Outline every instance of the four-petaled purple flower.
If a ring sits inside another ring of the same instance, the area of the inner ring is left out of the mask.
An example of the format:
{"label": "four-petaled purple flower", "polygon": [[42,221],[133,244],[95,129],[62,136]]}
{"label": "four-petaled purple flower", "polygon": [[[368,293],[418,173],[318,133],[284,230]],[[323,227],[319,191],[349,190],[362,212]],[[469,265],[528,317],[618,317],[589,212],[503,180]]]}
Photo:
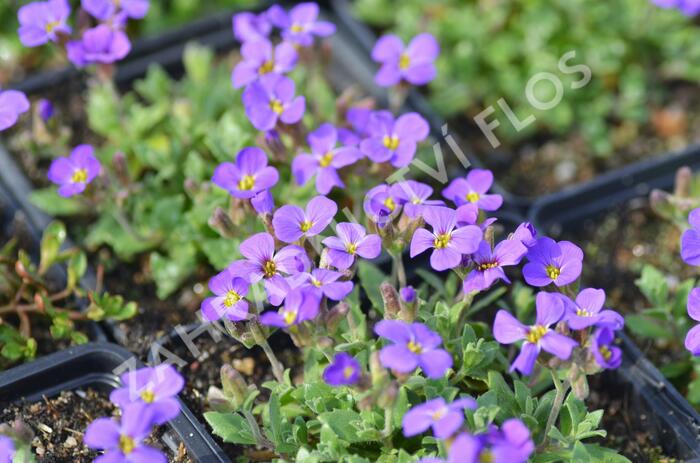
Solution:
{"label": "four-petaled purple flower", "polygon": [[344,276],[342,273],[326,269],[316,268],[310,273],[306,274],[306,282],[311,291],[315,291],[320,297],[323,296],[335,301],[341,301],[353,290],[353,282],[348,280],[344,281],[337,281]]}
{"label": "four-petaled purple flower", "polygon": [[280,5],[274,5],[269,9],[267,14],[270,22],[275,26],[281,29],[282,39],[307,47],[313,44],[314,36],[326,37],[332,35],[336,30],[335,25],[327,21],[318,21],[319,8],[317,4],[309,2],[310,3],[301,3],[293,7],[288,13]]}
{"label": "four-petaled purple flower", "polygon": [[244,42],[255,41],[268,38],[272,30],[272,26],[267,18],[266,11],[260,14],[256,14],[249,12],[244,12],[233,15],[232,20],[233,33],[235,38],[240,42]]}
{"label": "four-petaled purple flower", "polygon": [[260,192],[269,189],[277,183],[279,176],[275,168],[267,165],[268,160],[264,151],[257,147],[248,147],[242,149],[237,155],[235,163],[226,162],[219,165],[214,172],[211,182],[228,191],[235,198],[247,199],[255,197]]}
{"label": "four-petaled purple flower", "polygon": [[688,219],[691,228],[684,232],[681,238],[681,256],[684,262],[690,265],[696,266],[700,266],[700,207],[690,212]]}
{"label": "four-petaled purple flower", "polygon": [[517,265],[527,252],[527,248],[519,240],[503,240],[497,244],[492,251],[489,241],[481,241],[477,250],[471,257],[474,264],[474,268],[466,277],[463,284],[463,291],[467,294],[476,291],[483,291],[491,287],[492,284],[498,280],[502,280],[509,284],[510,282],[502,267]]}
{"label": "four-petaled purple flower", "polygon": [[145,17],[149,9],[149,0],[81,0],[82,8],[95,18],[101,21],[106,21],[111,19],[118,15],[123,16],[123,19],[129,18],[134,19],[141,19]]}
{"label": "four-petaled purple flower", "polygon": [[509,238],[509,239],[518,240],[522,242],[525,246],[529,248],[535,245],[537,241],[537,232],[536,228],[532,224],[528,222],[524,222],[519,225]]}
{"label": "four-petaled purple flower", "polygon": [[401,207],[404,203],[404,200],[397,197],[392,187],[386,184],[380,184],[370,189],[365,196],[363,204],[363,208],[369,219],[382,227],[389,223],[400,213]]}
{"label": "four-petaled purple flower", "polygon": [[458,206],[466,204],[474,204],[480,209],[486,211],[496,211],[501,207],[503,200],[502,196],[497,194],[486,194],[493,183],[493,175],[491,171],[484,169],[472,169],[465,178],[459,178],[455,179],[443,190],[442,195],[446,198],[452,201]]}
{"label": "four-petaled purple flower", "polygon": [[581,248],[568,241],[557,242],[549,237],[541,237],[528,251],[527,256],[528,262],[523,268],[523,276],[528,284],[537,287],[543,287],[553,283],[558,287],[564,286],[575,281],[581,275],[584,254]]}
{"label": "four-petaled purple flower", "polygon": [[456,225],[456,212],[448,207],[435,206],[426,208],[423,214],[425,220],[433,229],[432,233],[422,228],[417,229],[412,238],[410,248],[410,254],[412,258],[430,248],[435,248],[430,257],[431,268],[440,271],[456,267],[462,262],[462,256],[476,252],[484,234],[478,226],[470,225],[455,229]]}
{"label": "four-petaled purple flower", "polygon": [[433,190],[429,185],[412,180],[406,180],[392,185],[391,189],[391,193],[393,197],[398,199],[402,203],[405,214],[409,217],[416,218],[422,215],[424,210],[430,206],[440,206],[445,204],[440,200],[430,200]]}
{"label": "four-petaled purple flower", "polygon": [[273,47],[270,41],[265,38],[246,42],[241,46],[241,53],[243,60],[236,65],[232,73],[232,84],[234,88],[240,88],[253,82],[266,75],[277,75],[285,73],[293,69],[296,64],[298,57],[297,52],[291,44],[283,42]]}
{"label": "four-petaled purple flower", "polygon": [[285,124],[293,124],[299,122],[303,116],[305,109],[305,96],[295,96],[295,85],[291,79],[277,74],[267,74],[248,86],[243,93],[242,97],[247,116],[255,128],[262,131],[272,130],[277,124],[278,120]]}
{"label": "four-petaled purple flower", "polygon": [[18,119],[21,114],[29,110],[30,104],[25,94],[22,92],[15,90],[7,90],[3,91],[0,91],[0,131],[6,130],[16,124]]}
{"label": "four-petaled purple flower", "polygon": [[601,367],[608,369],[616,369],[621,365],[622,359],[622,352],[620,348],[613,345],[615,338],[615,334],[613,330],[608,327],[598,327],[591,338],[590,350],[593,354],[596,361]]}
{"label": "four-petaled purple flower", "polygon": [[363,156],[358,149],[348,146],[336,147],[338,136],[337,130],[330,123],[325,123],[308,135],[307,140],[311,149],[311,154],[304,153],[295,157],[292,164],[292,172],[298,185],[304,184],[316,174],[316,188],[319,193],[326,195],[335,187],[343,188],[345,185],[338,174],[337,169],[353,164]]}
{"label": "four-petaled purple flower", "polygon": [[86,430],[83,441],[91,449],[105,450],[105,454],[95,459],[95,463],[166,463],[167,459],[160,451],[142,443],[149,436],[153,423],[153,410],[144,403],[134,403],[126,406],[123,410],[120,424],[109,418],[99,418],[91,423]]}
{"label": "four-petaled purple flower", "polygon": [[499,310],[495,318],[493,329],[494,338],[501,344],[510,344],[522,340],[526,341],[522,344],[520,353],[511,366],[511,371],[516,370],[525,375],[530,375],[541,348],[561,359],[565,360],[569,358],[573,349],[579,344],[574,340],[555,331],[550,327],[562,319],[565,309],[563,300],[556,294],[544,292],[538,292],[536,299],[536,307],[537,315],[535,324],[531,326],[524,325],[505,310]]}
{"label": "four-petaled purple flower", "polygon": [[57,42],[59,34],[70,34],[73,30],[66,24],[71,12],[70,6],[67,0],[49,0],[44,2],[33,2],[21,7],[18,11],[19,28],[18,32],[21,43],[25,46],[30,47],[34,47],[42,45],[50,41]]}
{"label": "four-petaled purple flower", "polygon": [[398,36],[391,34],[383,36],[377,41],[372,51],[372,59],[382,64],[375,77],[375,82],[379,85],[385,87],[393,86],[404,80],[413,85],[423,85],[433,80],[436,74],[436,69],[434,63],[440,52],[440,47],[434,36],[428,33],[421,33],[413,38],[406,48]]}
{"label": "four-petaled purple flower", "polygon": [[160,425],[175,418],[180,412],[180,406],[177,396],[183,388],[185,383],[183,378],[171,364],[161,364],[154,367],[147,367],[125,373],[121,377],[123,387],[113,390],[110,396],[110,401],[123,409],[133,403],[143,404],[151,413],[152,424]]}
{"label": "four-petaled purple flower", "polygon": [[500,463],[523,463],[527,462],[535,447],[530,435],[530,431],[523,422],[516,418],[512,418],[505,421],[499,430],[495,425],[491,425],[486,433],[475,435],[464,433],[457,436],[450,448],[448,463],[481,463],[485,462]]}
{"label": "four-petaled purple flower", "polygon": [[9,436],[0,435],[0,463],[12,463],[15,453],[15,448],[13,440]]}
{"label": "four-petaled purple flower", "polygon": [[383,366],[402,374],[412,373],[419,366],[430,379],[438,379],[444,376],[448,369],[452,368],[453,360],[449,352],[439,347],[442,343],[441,337],[422,323],[408,323],[398,320],[382,320],[376,325],[374,330],[376,334],[393,342],[394,343],[384,347],[380,352],[380,361]]}
{"label": "four-petaled purple flower", "polygon": [[323,378],[326,383],[333,386],[351,385],[355,384],[359,381],[361,374],[361,370],[360,363],[353,357],[347,353],[341,352],[336,354],[331,364],[323,371]]}
{"label": "four-petaled purple flower", "polygon": [[260,317],[261,324],[283,328],[288,328],[301,323],[305,321],[315,319],[319,312],[320,302],[318,295],[315,292],[306,290],[302,288],[296,288],[286,295],[284,306],[277,311],[270,311],[263,313]]}
{"label": "four-petaled purple flower", "polygon": [[292,243],[304,237],[310,237],[320,234],[331,222],[337,211],[337,206],[335,202],[324,196],[317,196],[311,199],[304,210],[297,206],[291,205],[285,205],[279,208],[275,213],[272,222],[276,237],[282,241],[288,243]]}
{"label": "four-petaled purple flower", "polygon": [[606,298],[605,291],[601,289],[587,288],[579,292],[574,302],[564,295],[561,296],[565,304],[566,312],[564,318],[568,325],[573,330],[580,330],[585,329],[591,326],[605,326],[614,330],[622,329],[624,325],[624,318],[619,314],[612,310],[603,310]]}
{"label": "four-petaled purple flower", "polygon": [[93,179],[101,173],[101,166],[98,160],[93,155],[93,146],[84,144],[78,146],[73,149],[69,157],[58,158],[53,161],[48,172],[48,179],[52,182],[59,185],[58,192],[61,196],[68,197],[82,193]]}
{"label": "four-petaled purple flower", "polygon": [[371,234],[367,235],[365,229],[362,225],[346,222],[337,224],[336,229],[337,237],[328,237],[324,239],[322,243],[328,248],[329,263],[341,271],[349,268],[353,265],[356,255],[366,259],[373,259],[379,256],[381,252],[381,238],[375,234]]}
{"label": "four-petaled purple flower", "polygon": [[376,111],[371,114],[368,126],[369,138],[364,139],[360,144],[361,151],[366,154],[369,159],[377,163],[390,162],[393,166],[398,168],[407,166],[413,159],[419,142],[423,141],[429,135],[429,126],[426,120],[417,113],[407,113],[395,120],[390,111]]}
{"label": "four-petaled purple flower", "polygon": [[[687,312],[690,318],[696,321],[700,321],[700,288],[694,288],[689,294],[687,304]],[[686,349],[696,356],[700,355],[700,325],[697,325],[690,329],[687,334],[685,340],[685,345]]]}
{"label": "four-petaled purple flower", "polygon": [[245,298],[248,294],[249,284],[245,279],[239,276],[235,276],[230,269],[226,269],[221,272],[209,280],[209,289],[216,295],[213,297],[209,297],[204,300],[201,305],[201,309],[203,318],[208,321],[215,321],[225,317],[232,321],[241,321],[246,319],[248,315],[249,305]]}
{"label": "four-petaled purple flower", "polygon": [[477,405],[476,400],[469,398],[462,398],[448,404],[441,396],[416,406],[407,411],[403,418],[402,426],[404,436],[411,437],[426,431],[428,428],[432,428],[434,436],[439,439],[447,439],[457,432],[464,422],[464,408],[476,409]]}
{"label": "four-petaled purple flower", "polygon": [[100,24],[94,28],[86,30],[80,40],[71,41],[66,44],[67,55],[70,61],[77,67],[83,67],[91,64],[98,63],[108,64],[113,63],[125,57],[131,51],[131,44],[126,33],[120,30],[116,30],[105,24]]}

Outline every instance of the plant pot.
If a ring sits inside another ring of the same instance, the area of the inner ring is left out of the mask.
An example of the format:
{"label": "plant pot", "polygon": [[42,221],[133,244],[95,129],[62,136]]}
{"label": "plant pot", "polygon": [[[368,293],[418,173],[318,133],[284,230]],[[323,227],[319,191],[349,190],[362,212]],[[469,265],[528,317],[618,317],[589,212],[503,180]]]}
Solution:
{"label": "plant pot", "polygon": [[[38,401],[45,397],[52,397],[64,391],[87,387],[107,393],[119,386],[119,379],[115,371],[122,371],[128,365],[132,368],[143,367],[141,363],[122,347],[109,343],[99,342],[70,348],[44,357],[34,362],[16,367],[0,374],[0,407],[4,407],[10,403]],[[194,461],[202,463],[227,462],[209,435],[204,431],[187,407],[181,402],[181,414],[167,425],[171,433],[166,433],[164,441],[183,442],[187,448],[189,457]]]}

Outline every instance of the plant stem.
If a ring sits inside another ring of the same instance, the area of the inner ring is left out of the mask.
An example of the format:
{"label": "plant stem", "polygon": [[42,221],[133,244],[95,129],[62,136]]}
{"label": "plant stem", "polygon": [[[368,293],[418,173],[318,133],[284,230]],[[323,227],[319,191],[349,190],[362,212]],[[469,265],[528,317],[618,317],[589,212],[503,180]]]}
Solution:
{"label": "plant stem", "polygon": [[398,282],[399,288],[402,288],[406,286],[407,282],[406,274],[405,269],[403,262],[401,253],[396,253],[392,252],[391,255],[393,262],[394,271],[396,275]]}
{"label": "plant stem", "polygon": [[242,410],[242,413],[246,419],[256,441],[258,446],[269,449],[274,451],[274,446],[263,435],[257,421],[253,415],[250,410]]}
{"label": "plant stem", "polygon": [[393,421],[394,403],[389,406],[385,408],[385,423],[384,428],[382,432],[384,439],[385,445],[389,448],[393,448],[393,443],[391,437],[393,430]]}
{"label": "plant stem", "polygon": [[284,383],[284,368],[280,361],[277,358],[262,332],[257,322],[252,322],[250,325],[250,329],[256,342],[263,350],[271,364],[273,374],[279,383]]}
{"label": "plant stem", "polygon": [[548,440],[548,435],[552,427],[555,423],[557,419],[567,392],[569,388],[568,380],[566,380],[562,383],[557,376],[556,372],[550,368],[550,373],[556,390],[556,394],[546,425],[544,432],[544,436],[540,447],[546,447]]}

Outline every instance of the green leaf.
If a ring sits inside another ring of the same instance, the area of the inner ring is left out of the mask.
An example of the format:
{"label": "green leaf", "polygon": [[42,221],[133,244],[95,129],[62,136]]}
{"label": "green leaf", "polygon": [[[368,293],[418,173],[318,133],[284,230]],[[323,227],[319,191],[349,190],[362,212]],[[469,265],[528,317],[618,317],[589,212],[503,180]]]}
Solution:
{"label": "green leaf", "polygon": [[173,249],[173,254],[166,256],[155,252],[151,254],[150,264],[153,278],[157,287],[157,294],[159,298],[164,299],[174,292],[191,273],[196,264],[196,251],[194,247],[194,243],[186,243]]}
{"label": "green leaf", "polygon": [[130,302],[126,303],[121,295],[111,295],[107,293],[98,294],[94,293],[90,293],[91,303],[86,312],[87,317],[92,320],[99,321],[109,319],[120,321],[128,319],[136,315],[138,308],[136,302]]}
{"label": "green leaf", "polygon": [[45,229],[41,240],[40,255],[40,262],[39,273],[44,274],[57,260],[60,250],[60,249],[66,238],[66,232],[65,227],[61,222],[53,221]]}
{"label": "green leaf", "polygon": [[87,269],[87,259],[85,253],[79,252],[72,255],[71,256],[68,262],[67,269],[68,279],[67,284],[67,288],[72,290],[76,287],[80,280],[84,275]]}
{"label": "green leaf", "polygon": [[341,439],[347,442],[352,443],[362,442],[364,440],[358,436],[356,424],[363,422],[361,416],[355,411],[344,409],[338,409],[328,412],[324,412],[318,416],[319,421],[320,421],[326,425]]}
{"label": "green leaf", "polygon": [[672,339],[675,337],[673,331],[666,326],[660,320],[639,314],[630,314],[625,317],[625,324],[628,329],[640,336],[651,338]]}
{"label": "green leaf", "polygon": [[88,209],[87,205],[81,201],[79,197],[74,197],[66,198],[59,195],[55,186],[31,191],[29,195],[30,202],[51,216],[70,216],[85,213]]}
{"label": "green leaf", "polygon": [[187,76],[194,83],[202,85],[207,85],[209,80],[210,71],[213,66],[213,61],[214,57],[213,52],[210,48],[199,45],[195,43],[189,43],[185,48],[183,55],[183,62]]}
{"label": "green leaf", "polygon": [[361,285],[367,296],[372,304],[373,308],[382,313],[384,312],[383,302],[379,288],[380,284],[387,278],[386,275],[373,264],[364,260],[360,260],[358,264],[358,275]]}
{"label": "green leaf", "polygon": [[657,269],[650,265],[644,265],[640,278],[634,281],[635,283],[648,300],[656,307],[660,308],[665,306],[668,301],[668,284],[663,274]]}
{"label": "green leaf", "polygon": [[250,426],[244,417],[238,413],[205,412],[204,416],[207,422],[212,428],[213,433],[223,439],[224,442],[228,443],[246,445],[255,445],[256,441]]}

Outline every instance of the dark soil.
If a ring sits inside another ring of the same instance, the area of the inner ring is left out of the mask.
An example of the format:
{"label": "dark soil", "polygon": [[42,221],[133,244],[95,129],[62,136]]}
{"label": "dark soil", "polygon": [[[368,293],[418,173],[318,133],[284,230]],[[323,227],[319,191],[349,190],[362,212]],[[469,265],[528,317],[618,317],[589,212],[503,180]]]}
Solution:
{"label": "dark soil", "polygon": [[[63,391],[59,396],[37,402],[11,405],[0,411],[0,423],[11,423],[19,419],[32,430],[34,437],[31,443],[33,452],[42,463],[88,463],[98,456],[98,452],[88,449],[82,442],[84,432],[92,421],[100,417],[117,416],[117,409],[109,400],[108,395],[91,389],[85,390]],[[149,441],[149,445],[159,448],[165,452],[170,463],[190,463],[183,444],[176,445],[175,452],[166,446],[163,430],[158,430]]]}

